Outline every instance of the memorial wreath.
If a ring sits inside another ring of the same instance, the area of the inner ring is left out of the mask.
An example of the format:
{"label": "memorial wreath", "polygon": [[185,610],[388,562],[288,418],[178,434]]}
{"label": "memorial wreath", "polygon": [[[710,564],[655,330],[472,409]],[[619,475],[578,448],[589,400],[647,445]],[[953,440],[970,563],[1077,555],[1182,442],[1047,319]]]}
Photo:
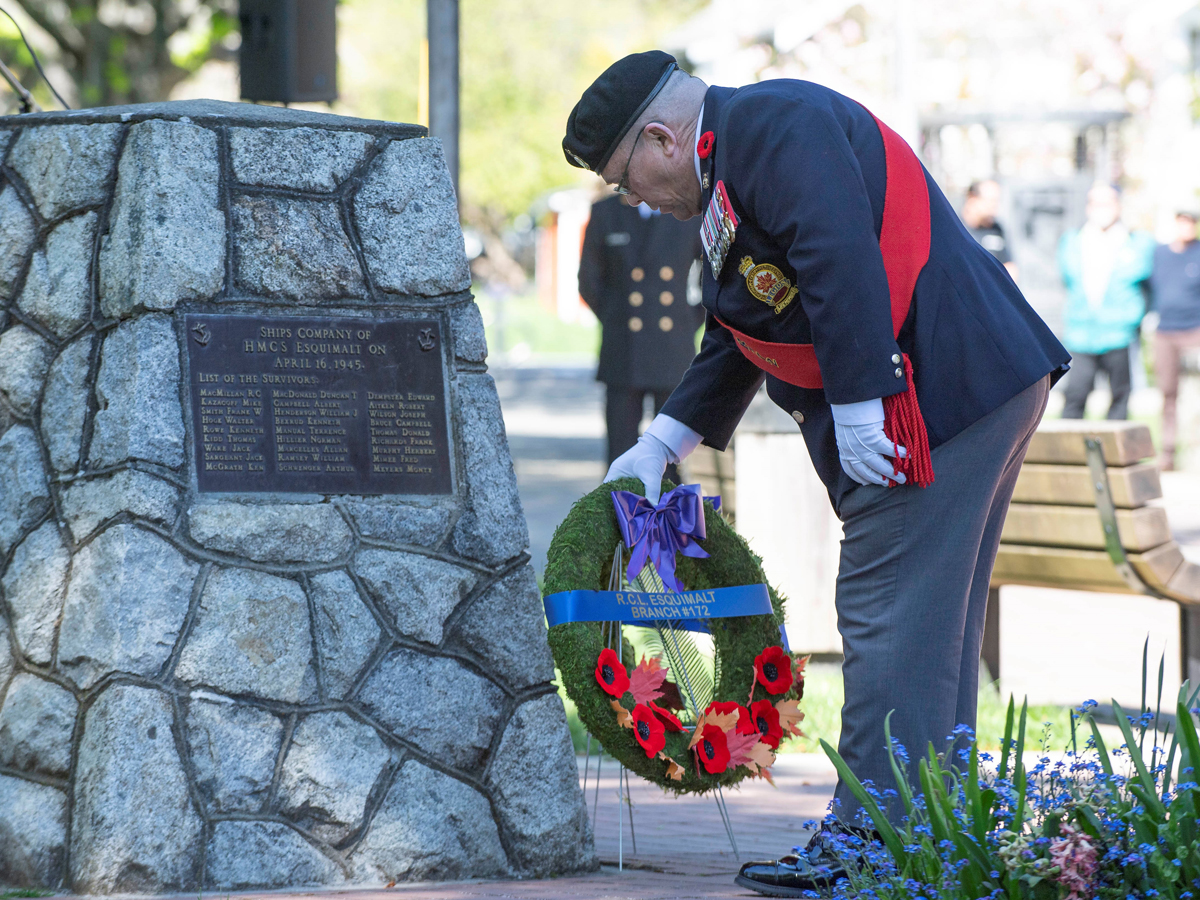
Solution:
{"label": "memorial wreath", "polygon": [[[656,508],[643,498],[641,481],[629,477],[605,484],[577,502],[557,529],[549,549],[544,586],[551,649],[565,689],[589,733],[628,770],[675,793],[704,793],[754,775],[769,778],[777,747],[786,736],[798,733],[805,658],[793,658],[782,639],[783,601],[767,584],[760,561],[714,507],[720,498],[702,498],[697,484],[677,488],[664,480],[663,497]],[[689,635],[695,632],[710,632],[714,657],[710,664]]]}

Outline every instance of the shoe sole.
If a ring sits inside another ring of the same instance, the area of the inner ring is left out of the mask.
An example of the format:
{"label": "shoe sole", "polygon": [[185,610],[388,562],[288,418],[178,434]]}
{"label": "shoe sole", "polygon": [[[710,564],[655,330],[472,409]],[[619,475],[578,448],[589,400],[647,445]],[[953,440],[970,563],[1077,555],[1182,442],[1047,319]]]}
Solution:
{"label": "shoe sole", "polygon": [[738,874],[734,880],[736,884],[767,896],[778,897],[804,897],[808,891],[815,890],[821,897],[831,897],[831,892],[817,889],[799,889],[761,883]]}

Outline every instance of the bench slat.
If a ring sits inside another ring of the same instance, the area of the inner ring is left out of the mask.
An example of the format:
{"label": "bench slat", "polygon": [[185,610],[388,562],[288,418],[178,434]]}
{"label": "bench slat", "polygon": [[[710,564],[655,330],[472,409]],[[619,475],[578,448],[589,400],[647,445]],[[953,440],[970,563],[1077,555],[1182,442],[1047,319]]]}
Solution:
{"label": "bench slat", "polygon": [[[1060,465],[1025,462],[1019,474],[1013,498],[1014,502],[1064,505],[1095,506],[1095,492],[1087,467],[1083,465]],[[1156,462],[1146,461],[1123,467],[1109,466],[1108,471],[1111,493],[1115,507],[1126,509],[1138,508],[1163,495],[1159,470]]]}
{"label": "bench slat", "polygon": [[1101,437],[1106,463],[1110,466],[1127,466],[1154,455],[1155,451],[1148,426],[1142,423],[1123,421],[1049,420],[1041,423],[1031,439],[1026,458],[1026,462],[1086,465],[1084,439],[1088,436]]}
{"label": "bench slat", "polygon": [[[1120,576],[1104,551],[1001,544],[992,576],[992,585],[1017,584],[1119,593],[1133,593]],[[1128,554],[1129,561],[1150,587],[1179,602],[1200,603],[1200,590],[1193,590],[1200,581],[1200,577],[1193,579],[1190,570],[1179,571],[1186,563],[1177,544],[1172,542],[1146,552]]]}
{"label": "bench slat", "polygon": [[[1002,541],[1010,543],[1103,550],[1105,546],[1103,529],[1097,509],[1078,506],[1056,506],[1014,503],[1009,508],[1002,535]],[[1147,551],[1172,541],[1166,511],[1160,507],[1142,507],[1138,509],[1118,509],[1117,524],[1123,547],[1130,551]]]}

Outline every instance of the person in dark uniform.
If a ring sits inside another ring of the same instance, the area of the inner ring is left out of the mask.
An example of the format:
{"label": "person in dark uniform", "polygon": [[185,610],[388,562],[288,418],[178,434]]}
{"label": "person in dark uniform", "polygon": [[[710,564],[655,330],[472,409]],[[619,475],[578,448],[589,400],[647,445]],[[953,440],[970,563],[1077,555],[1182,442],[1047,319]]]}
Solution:
{"label": "person in dark uniform", "polygon": [[600,321],[602,333],[597,379],[606,385],[607,463],[611,463],[637,442],[645,394],[653,394],[656,415],[696,354],[695,333],[705,320],[703,306],[688,304],[687,287],[690,267],[701,256],[698,226],[665,216],[644,205],[632,206],[616,194],[595,203],[585,232],[579,272],[579,292]]}
{"label": "person in dark uniform", "polygon": [[1018,270],[1012,258],[1006,235],[996,217],[999,209],[1001,192],[1000,184],[993,179],[972,182],[968,187],[962,213],[962,219],[974,238],[998,260],[1002,263],[1016,281]]}
{"label": "person in dark uniform", "polygon": [[[740,88],[711,87],[679,70],[672,56],[653,51],[622,58],[596,80],[570,114],[562,147],[570,164],[590,169],[631,198],[684,219],[699,215],[706,259],[702,289],[707,324],[700,352],[646,433],[610,467],[607,478],[640,477],[650,498],[657,501],[665,465],[682,459],[702,442],[722,450],[765,377],[769,397],[795,419],[844,529],[836,601],[843,644],[845,693],[839,751],[855,774],[884,788],[894,783],[883,728],[889,711],[892,736],[918,754],[930,743],[943,750],[957,725],[973,727],[987,591],[1005,514],[1029,440],[1043,414],[1050,386],[1066,369],[1070,356],[1025,300],[1001,263],[975,241],[908,145],[860,104],[825,87],[793,79],[770,80]],[[802,853],[744,865],[736,880],[744,887],[780,897],[827,889],[838,871],[832,835],[846,824],[817,833]],[[838,783],[834,814],[849,824],[859,809],[846,785]]]}

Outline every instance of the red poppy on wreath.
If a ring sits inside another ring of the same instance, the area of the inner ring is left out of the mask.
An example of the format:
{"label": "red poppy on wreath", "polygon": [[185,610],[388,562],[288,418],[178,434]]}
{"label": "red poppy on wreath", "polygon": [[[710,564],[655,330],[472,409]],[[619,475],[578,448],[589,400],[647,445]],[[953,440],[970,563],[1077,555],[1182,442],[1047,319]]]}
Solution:
{"label": "red poppy on wreath", "polygon": [[781,694],[787,692],[793,685],[792,661],[789,655],[779,646],[773,646],[765,649],[763,653],[756,657],[754,663],[757,681],[771,694]]}
{"label": "red poppy on wreath", "polygon": [[632,711],[633,726],[636,739],[646,753],[647,758],[652,758],[665,747],[664,726],[653,710],[642,704],[637,704]]}
{"label": "red poppy on wreath", "polygon": [[736,712],[738,716],[738,721],[735,731],[740,734],[748,734],[756,732],[751,718],[749,709],[735,701],[719,702],[714,701],[709,704],[705,711],[705,715],[713,714],[722,715]]}
{"label": "red poppy on wreath", "polygon": [[715,137],[713,131],[707,131],[700,136],[697,145],[697,155],[702,159],[707,159],[711,152]]}
{"label": "red poppy on wreath", "polygon": [[728,766],[731,756],[728,746],[725,732],[715,725],[705,725],[700,739],[694,747],[705,770],[711,774],[719,774],[724,772]]}
{"label": "red poppy on wreath", "polygon": [[682,732],[684,729],[682,723],[674,714],[652,702],[648,702],[646,705],[661,721],[666,730],[673,732]]}
{"label": "red poppy on wreath", "polygon": [[762,742],[772,749],[777,749],[782,739],[783,733],[779,712],[769,699],[763,699],[750,704],[749,716]]}
{"label": "red poppy on wreath", "polygon": [[595,672],[596,678],[603,690],[615,697],[620,698],[629,690],[630,682],[627,672],[617,655],[612,649],[606,648],[600,654]]}

